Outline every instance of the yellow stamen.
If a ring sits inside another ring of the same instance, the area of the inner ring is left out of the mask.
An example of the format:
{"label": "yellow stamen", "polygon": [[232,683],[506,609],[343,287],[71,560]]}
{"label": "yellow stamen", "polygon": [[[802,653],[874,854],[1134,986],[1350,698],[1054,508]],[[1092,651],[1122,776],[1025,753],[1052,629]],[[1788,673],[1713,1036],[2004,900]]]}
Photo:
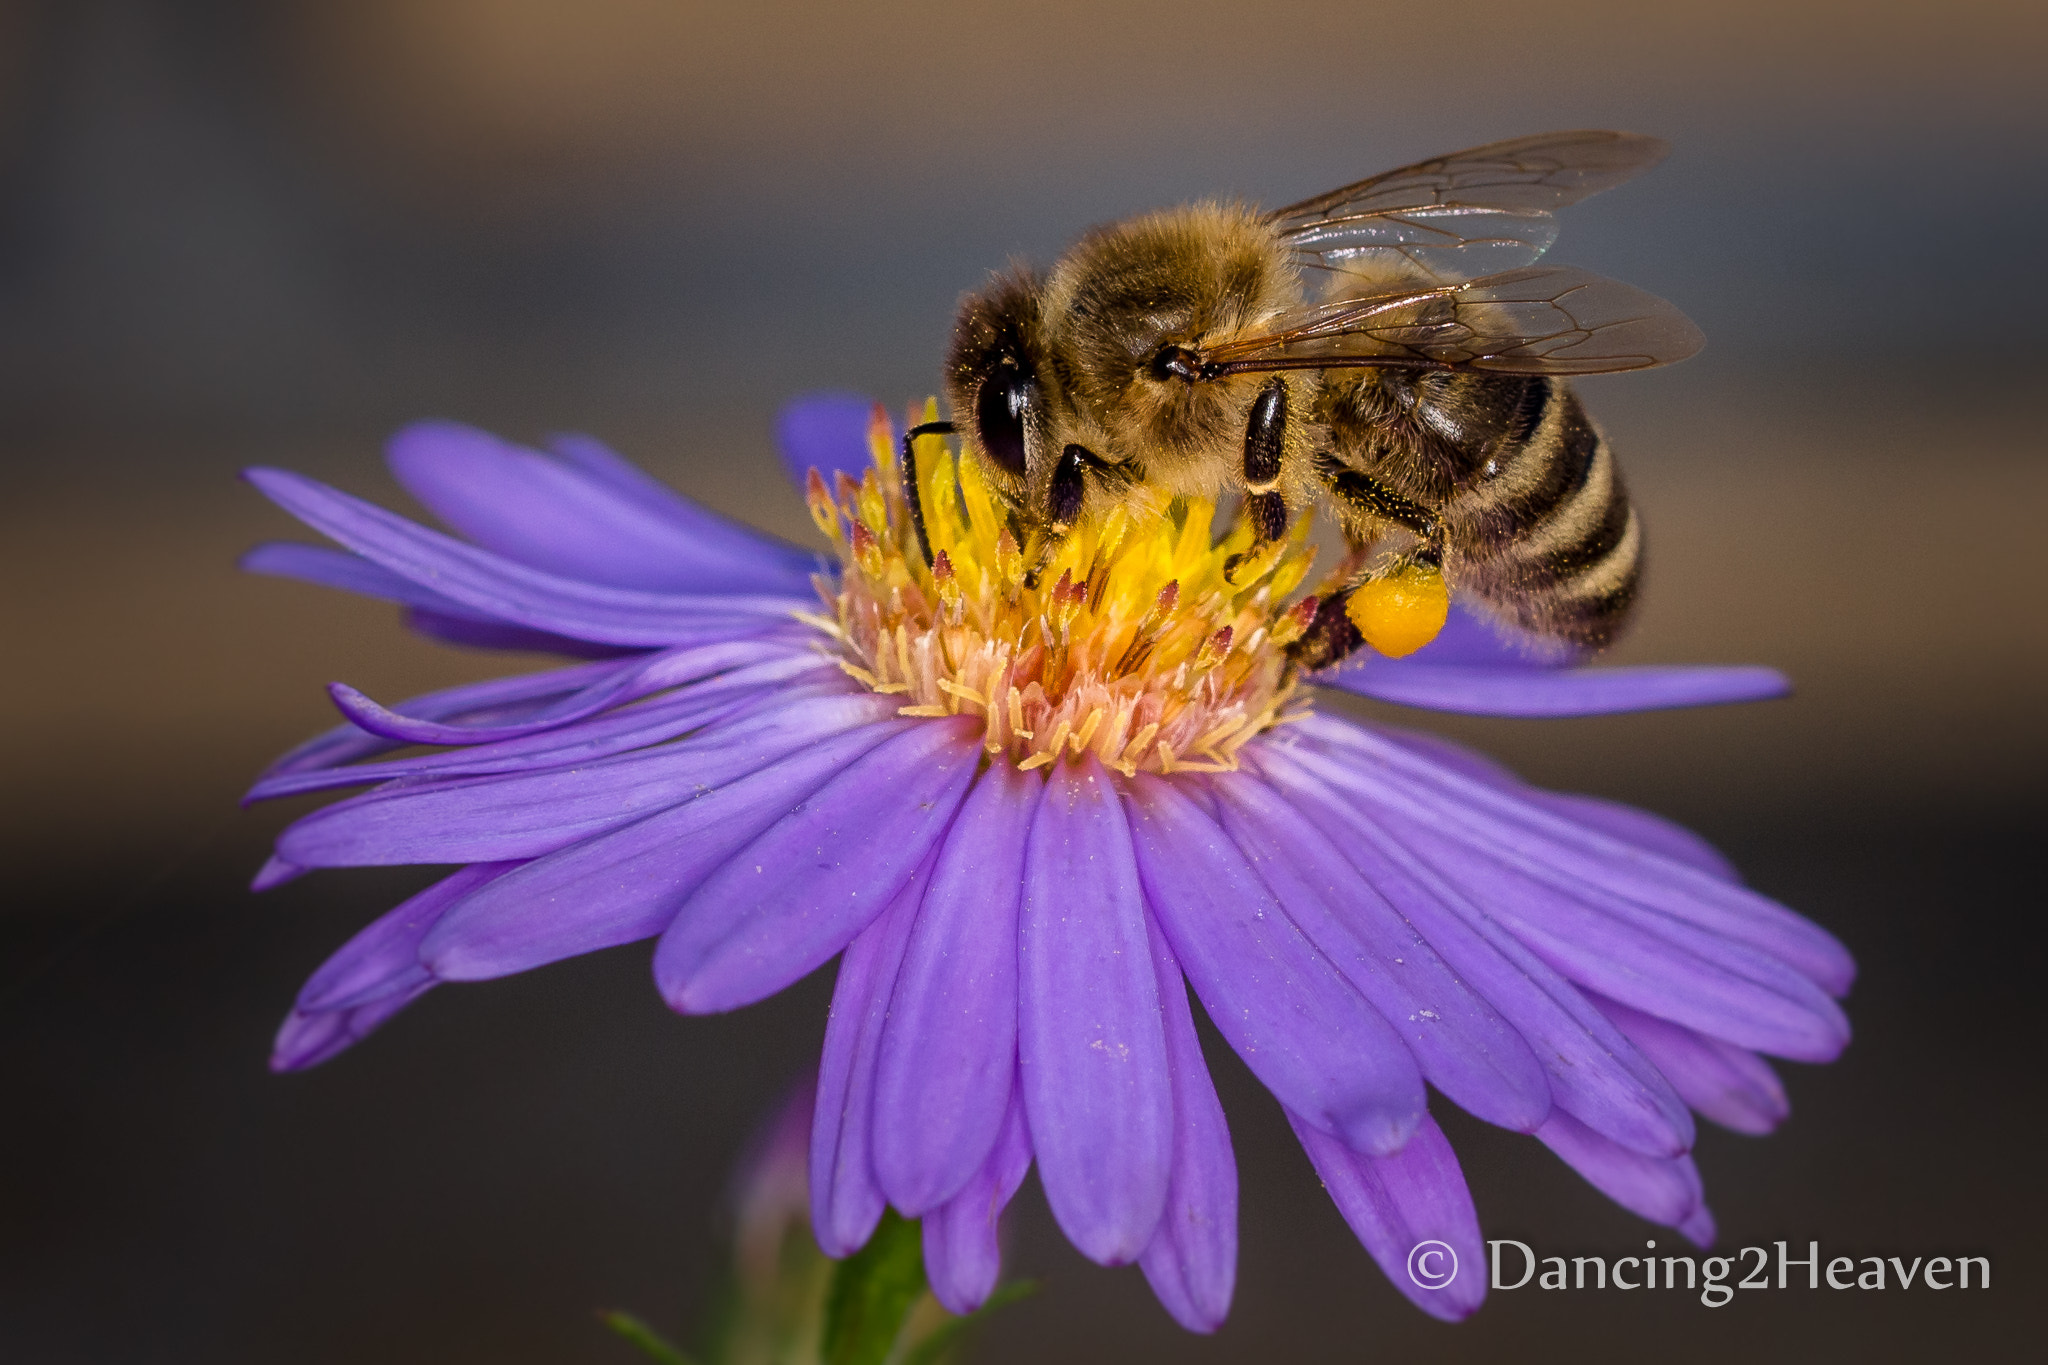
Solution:
{"label": "yellow stamen", "polygon": [[858,481],[841,474],[829,492],[822,476],[807,481],[807,503],[845,566],[839,580],[818,579],[829,610],[803,617],[828,638],[840,669],[864,687],[904,697],[902,716],[945,716],[970,708],[984,722],[983,746],[1027,769],[1090,752],[1119,773],[1234,770],[1241,745],[1305,705],[1284,647],[1300,638],[1314,618],[1314,600],[1291,601],[1313,560],[1305,519],[1280,541],[1255,546],[1245,524],[1215,536],[1213,505],[1201,499],[1165,499],[1142,488],[1056,537],[1019,545],[1011,512],[971,459],[958,462],[936,435],[916,443],[918,486],[932,558],[928,566],[911,524],[887,421],[879,416],[868,435],[874,466]]}

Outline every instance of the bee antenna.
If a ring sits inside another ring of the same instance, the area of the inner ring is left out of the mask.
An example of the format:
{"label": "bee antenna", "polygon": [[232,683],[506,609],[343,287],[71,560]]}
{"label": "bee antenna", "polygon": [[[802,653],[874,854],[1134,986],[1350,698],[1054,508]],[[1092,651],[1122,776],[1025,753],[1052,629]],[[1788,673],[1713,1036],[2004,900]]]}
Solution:
{"label": "bee antenna", "polygon": [[934,562],[921,495],[914,443],[921,436],[954,434],[956,427],[950,421],[935,421],[918,424],[907,429],[902,438],[900,470],[902,489],[923,561],[928,569]]}

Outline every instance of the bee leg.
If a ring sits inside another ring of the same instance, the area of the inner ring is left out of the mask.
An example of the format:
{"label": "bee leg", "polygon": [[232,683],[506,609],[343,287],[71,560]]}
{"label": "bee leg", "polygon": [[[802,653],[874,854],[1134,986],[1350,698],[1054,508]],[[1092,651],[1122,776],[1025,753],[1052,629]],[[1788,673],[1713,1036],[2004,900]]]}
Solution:
{"label": "bee leg", "polygon": [[1340,662],[1365,644],[1364,638],[1350,619],[1346,609],[1349,592],[1332,592],[1318,603],[1316,613],[1307,629],[1288,649],[1289,658],[1302,672],[1312,672]]}
{"label": "bee leg", "polygon": [[1046,563],[1058,549],[1081,514],[1086,495],[1086,476],[1091,472],[1109,472],[1116,468],[1080,444],[1067,444],[1054,471],[1048,497],[1049,527],[1034,562],[1025,575],[1024,587],[1036,588]]}
{"label": "bee leg", "polygon": [[[1244,441],[1243,469],[1246,491],[1245,513],[1254,532],[1253,550],[1286,534],[1288,515],[1285,498],[1276,488],[1281,472],[1287,421],[1287,389],[1283,379],[1276,376],[1266,384],[1250,409]],[[1224,578],[1230,582],[1236,568],[1251,552],[1232,556],[1224,565]]]}
{"label": "bee leg", "polygon": [[1367,582],[1396,575],[1410,564],[1441,570],[1445,534],[1437,513],[1389,488],[1377,480],[1324,454],[1315,460],[1316,471],[1337,501],[1356,515],[1395,524],[1417,536],[1418,545],[1390,563],[1376,567],[1321,600],[1310,626],[1289,649],[1290,657],[1303,671],[1313,671],[1339,662],[1367,643],[1347,610],[1352,594]]}
{"label": "bee leg", "polygon": [[1345,508],[1363,517],[1391,522],[1413,533],[1436,558],[1431,562],[1441,563],[1443,532],[1436,513],[1427,507],[1403,496],[1366,474],[1348,467],[1327,454],[1317,456],[1315,470],[1333,495]]}
{"label": "bee leg", "polygon": [[918,437],[926,435],[949,435],[955,432],[954,424],[945,420],[915,425],[906,430],[902,439],[900,470],[902,492],[908,508],[920,552],[926,567],[931,567],[934,562],[920,491],[914,443]]}

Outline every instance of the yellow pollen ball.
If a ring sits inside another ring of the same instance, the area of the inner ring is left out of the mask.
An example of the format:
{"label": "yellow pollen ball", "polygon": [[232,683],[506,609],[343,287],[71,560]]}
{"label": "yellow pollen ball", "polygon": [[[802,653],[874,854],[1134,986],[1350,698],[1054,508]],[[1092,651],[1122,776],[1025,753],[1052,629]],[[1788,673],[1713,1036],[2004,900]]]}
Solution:
{"label": "yellow pollen ball", "polygon": [[1374,649],[1385,656],[1397,658],[1412,654],[1435,639],[1447,621],[1449,596],[1440,570],[1411,563],[1392,576],[1367,582],[1353,592],[1346,603],[1346,615]]}

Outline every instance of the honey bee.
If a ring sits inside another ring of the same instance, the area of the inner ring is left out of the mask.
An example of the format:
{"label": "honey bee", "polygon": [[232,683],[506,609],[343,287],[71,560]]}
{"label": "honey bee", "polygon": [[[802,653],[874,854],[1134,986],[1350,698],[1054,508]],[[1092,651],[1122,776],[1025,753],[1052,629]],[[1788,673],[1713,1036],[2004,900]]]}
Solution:
{"label": "honey bee", "polygon": [[[1008,508],[1029,563],[1040,564],[1088,509],[1138,497],[1239,495],[1257,544],[1282,538],[1294,517],[1327,507],[1352,549],[1344,583],[1326,596],[1294,655],[1304,669],[1332,663],[1364,643],[1343,605],[1362,584],[1421,565],[1509,631],[1541,645],[1578,653],[1605,646],[1625,622],[1638,577],[1641,532],[1609,449],[1566,377],[1664,365],[1694,353],[1702,337],[1675,307],[1636,288],[1573,268],[1535,264],[1557,235],[1553,210],[1626,180],[1662,159],[1663,142],[1620,132],[1579,130],[1500,142],[1404,167],[1268,213],[1239,203],[1203,203],[1144,215],[1089,232],[1047,273],[1014,266],[962,302],[946,363],[945,388],[953,419],[914,430],[956,431]],[[906,434],[905,487],[921,542],[924,526]]]}

